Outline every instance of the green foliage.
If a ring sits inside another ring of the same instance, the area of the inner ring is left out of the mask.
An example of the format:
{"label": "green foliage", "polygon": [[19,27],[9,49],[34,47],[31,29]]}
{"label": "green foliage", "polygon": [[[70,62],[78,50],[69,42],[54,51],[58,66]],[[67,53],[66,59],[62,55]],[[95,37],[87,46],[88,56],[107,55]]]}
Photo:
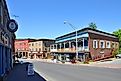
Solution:
{"label": "green foliage", "polygon": [[89,27],[93,29],[97,29],[97,27],[95,23],[91,22],[89,25]]}
{"label": "green foliage", "polygon": [[119,52],[119,49],[113,49],[112,54],[115,58],[116,56]]}
{"label": "green foliage", "polygon": [[119,53],[121,53],[121,29],[118,30],[113,32],[113,34],[117,36],[119,39]]}

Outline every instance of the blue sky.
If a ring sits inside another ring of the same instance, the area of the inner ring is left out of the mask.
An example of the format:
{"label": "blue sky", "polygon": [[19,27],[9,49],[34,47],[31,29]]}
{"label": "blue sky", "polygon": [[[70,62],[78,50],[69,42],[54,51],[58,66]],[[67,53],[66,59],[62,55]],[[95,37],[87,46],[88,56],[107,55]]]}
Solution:
{"label": "blue sky", "polygon": [[[72,24],[78,29],[85,28],[83,27],[89,26],[87,25],[91,22],[97,23],[96,24],[99,30],[111,33],[114,31],[119,30],[117,29],[121,28],[121,0],[7,0],[8,7],[10,14],[11,18],[12,18],[16,19],[19,24],[19,28],[17,32],[16,33],[17,38],[48,38],[53,39],[57,37],[68,33],[74,31],[69,25],[65,25],[64,22],[64,20],[66,20]],[[15,15],[20,16],[15,18],[14,18],[13,15]]]}

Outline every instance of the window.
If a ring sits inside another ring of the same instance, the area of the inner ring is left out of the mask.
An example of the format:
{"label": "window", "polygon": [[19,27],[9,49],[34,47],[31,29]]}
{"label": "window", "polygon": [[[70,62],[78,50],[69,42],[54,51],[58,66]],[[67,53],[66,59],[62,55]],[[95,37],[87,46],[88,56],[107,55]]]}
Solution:
{"label": "window", "polygon": [[36,50],[37,51],[38,51],[37,47]]}
{"label": "window", "polygon": [[36,43],[36,47],[38,44],[39,43]]}
{"label": "window", "polygon": [[41,51],[41,48],[39,48],[39,51]]}
{"label": "window", "polygon": [[105,48],[105,44],[104,40],[101,40],[100,43],[100,48]]}
{"label": "window", "polygon": [[53,49],[53,45],[51,45],[51,49]]}
{"label": "window", "polygon": [[118,48],[118,43],[116,41],[115,47]]}
{"label": "window", "polygon": [[93,40],[93,48],[98,48],[98,41],[97,40]]}
{"label": "window", "polygon": [[115,48],[115,44],[116,43],[112,42],[112,48]]}
{"label": "window", "polygon": [[39,46],[41,46],[41,42],[39,42]]}
{"label": "window", "polygon": [[32,43],[32,46],[34,46],[34,43]]}
{"label": "window", "polygon": [[54,45],[54,49],[56,49],[56,46],[58,45]]}
{"label": "window", "polygon": [[28,45],[31,46],[31,44]]}
{"label": "window", "polygon": [[110,48],[111,46],[110,45],[110,41],[106,41],[106,48]]}

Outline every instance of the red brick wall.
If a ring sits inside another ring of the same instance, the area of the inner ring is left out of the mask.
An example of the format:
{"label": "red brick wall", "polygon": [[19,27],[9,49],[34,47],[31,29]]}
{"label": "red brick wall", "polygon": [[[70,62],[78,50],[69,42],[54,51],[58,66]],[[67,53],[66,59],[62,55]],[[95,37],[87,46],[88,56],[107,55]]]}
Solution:
{"label": "red brick wall", "polygon": [[[112,52],[113,48],[106,48],[106,41],[110,41],[110,45],[112,42],[116,42],[119,40],[114,38],[113,38],[100,35],[96,34],[89,33],[89,48],[91,56],[93,60],[99,60],[104,58],[111,57],[112,56]],[[100,47],[99,43],[100,45],[100,40],[104,40],[105,44],[105,48],[100,48],[99,45]],[[93,40],[97,40],[98,42],[98,48],[93,48]]]}
{"label": "red brick wall", "polygon": [[15,50],[19,49],[23,51],[28,51],[29,49],[28,40],[15,40]]}

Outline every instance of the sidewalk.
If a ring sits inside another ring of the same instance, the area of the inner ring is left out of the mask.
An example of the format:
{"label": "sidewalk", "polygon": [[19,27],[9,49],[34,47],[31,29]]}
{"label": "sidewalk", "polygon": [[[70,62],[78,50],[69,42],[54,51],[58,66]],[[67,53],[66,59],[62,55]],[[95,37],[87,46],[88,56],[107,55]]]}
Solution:
{"label": "sidewalk", "polygon": [[5,81],[46,81],[43,77],[42,79],[42,75],[41,77],[38,73],[34,72],[36,73],[32,76],[28,76],[27,74],[26,67],[29,63],[25,63],[23,64],[19,64],[15,65],[13,69],[8,75]]}
{"label": "sidewalk", "polygon": [[[74,65],[79,65],[86,66],[95,67],[99,67],[112,68],[116,68],[114,69],[118,68],[116,69],[121,69],[121,64],[112,64],[111,62],[115,61],[117,59],[113,58],[109,58],[111,59],[107,59],[107,61],[103,62],[100,61],[94,62],[87,64],[79,63],[73,64],[69,62],[65,62],[64,64],[65,64]],[[48,59],[42,59],[44,60],[39,60],[37,61],[45,62],[54,63],[52,60]],[[57,62],[59,63],[56,64],[62,64],[64,63]],[[110,61],[109,62],[109,60],[110,60]]]}

